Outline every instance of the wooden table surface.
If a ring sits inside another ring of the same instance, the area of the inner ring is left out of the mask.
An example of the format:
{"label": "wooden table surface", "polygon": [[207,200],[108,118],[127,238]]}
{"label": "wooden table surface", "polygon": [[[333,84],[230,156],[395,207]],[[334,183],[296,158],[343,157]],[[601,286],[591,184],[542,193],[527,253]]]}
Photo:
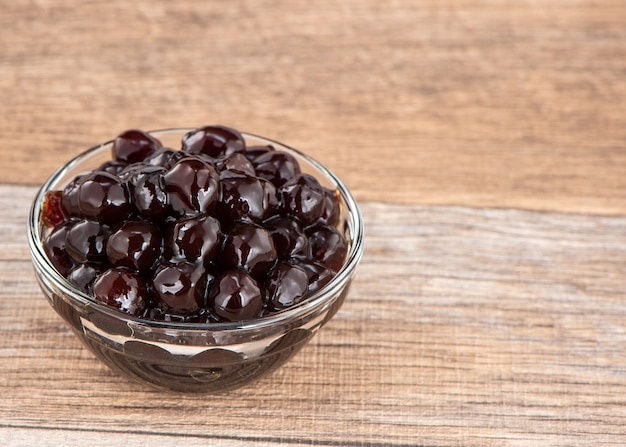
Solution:
{"label": "wooden table surface", "polygon": [[[626,25],[626,3],[622,0],[289,1],[140,1],[0,0],[0,433],[0,446],[170,445],[495,446],[626,446]],[[349,298],[334,319],[288,364],[256,384],[221,396],[163,394],[126,381],[103,366],[79,342],[43,298],[34,279],[25,237],[27,210],[38,186],[55,168],[70,157],[129,128],[191,127],[219,122],[296,146],[329,166],[351,188],[365,215],[366,251]]]}

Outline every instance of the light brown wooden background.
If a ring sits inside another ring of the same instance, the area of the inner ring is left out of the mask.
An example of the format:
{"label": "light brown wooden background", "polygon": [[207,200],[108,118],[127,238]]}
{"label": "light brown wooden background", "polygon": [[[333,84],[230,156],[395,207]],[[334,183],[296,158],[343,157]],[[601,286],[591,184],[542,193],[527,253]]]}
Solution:
{"label": "light brown wooden background", "polygon": [[[625,278],[626,262],[626,2],[619,0],[272,1],[138,1],[0,0],[0,296],[0,445],[270,444],[487,446],[502,445],[626,445],[626,336]],[[41,297],[31,273],[23,234],[28,204],[37,186],[65,159],[130,127],[149,129],[223,123],[304,149],[331,168],[350,186],[365,213],[368,245],[353,297],[317,339],[286,367],[253,388],[217,398],[162,396],[118,379],[84,350]]]}

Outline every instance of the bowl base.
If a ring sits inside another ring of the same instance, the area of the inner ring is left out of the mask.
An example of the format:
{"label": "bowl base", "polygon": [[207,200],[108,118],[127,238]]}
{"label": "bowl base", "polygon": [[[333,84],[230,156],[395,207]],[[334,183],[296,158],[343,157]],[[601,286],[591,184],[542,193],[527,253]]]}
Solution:
{"label": "bowl base", "polygon": [[154,363],[128,351],[138,352],[133,349],[123,352],[113,349],[89,337],[80,337],[89,349],[102,361],[114,371],[141,384],[166,391],[196,393],[221,393],[237,389],[271,373],[297,353],[309,340],[314,333],[307,330],[293,330],[267,350],[262,356],[247,360],[240,355],[228,350],[214,349],[205,352],[204,358],[178,359],[173,357],[171,362]]}

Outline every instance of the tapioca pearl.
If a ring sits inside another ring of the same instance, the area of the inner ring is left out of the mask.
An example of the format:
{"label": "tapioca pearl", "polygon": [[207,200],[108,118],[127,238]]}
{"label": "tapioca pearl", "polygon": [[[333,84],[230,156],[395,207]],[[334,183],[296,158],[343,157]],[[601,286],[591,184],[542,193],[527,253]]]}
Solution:
{"label": "tapioca pearl", "polygon": [[249,320],[260,316],[263,306],[263,301],[261,291],[256,280],[241,270],[228,270],[215,279],[215,283],[211,289],[209,301],[212,312],[220,318],[226,321],[240,321]]}
{"label": "tapioca pearl", "polygon": [[319,181],[309,174],[301,174],[285,183],[279,190],[279,199],[281,202],[283,215],[295,218],[305,227],[315,223],[321,216],[324,209],[324,193]]}
{"label": "tapioca pearl", "polygon": [[116,227],[107,240],[106,249],[106,253],[111,266],[125,267],[143,274],[149,272],[161,255],[162,245],[162,239],[161,231],[158,226],[152,223],[144,221],[128,221]]}
{"label": "tapioca pearl", "polygon": [[160,302],[177,311],[190,312],[196,311],[205,305],[205,296],[207,287],[212,279],[202,265],[195,264],[184,262],[176,264],[166,264],[158,266],[152,278],[152,289],[156,295]]}
{"label": "tapioca pearl", "polygon": [[182,144],[182,151],[193,154],[204,154],[214,158],[218,158],[230,155],[236,153],[243,153],[245,150],[245,142],[243,137],[237,130],[223,126],[217,125],[212,126],[205,126],[194,130],[188,133],[183,137]]}
{"label": "tapioca pearl", "polygon": [[175,260],[194,262],[200,262],[205,264],[211,262],[219,252],[221,242],[223,237],[219,221],[211,216],[195,216],[197,217],[182,218],[177,220],[170,225],[166,233],[164,250],[168,257]]}
{"label": "tapioca pearl", "polygon": [[190,157],[188,158],[183,158],[174,164],[164,175],[164,184],[166,189],[170,194],[170,202],[173,209],[181,215],[191,215],[205,213],[209,212],[213,207],[218,199],[219,185],[219,177],[215,168],[211,165],[199,159]]}
{"label": "tapioca pearl", "polygon": [[145,281],[142,277],[123,268],[119,268],[115,267],[107,270],[96,278],[91,288],[92,295],[99,302],[134,316],[138,316],[143,313],[149,301],[149,296],[147,286]]}
{"label": "tapioca pearl", "polygon": [[262,276],[274,266],[277,260],[277,254],[270,233],[264,228],[258,225],[251,223],[238,223],[233,225],[225,235],[222,249],[218,257],[218,261],[228,269],[236,268],[241,269],[256,277]]}
{"label": "tapioca pearl", "polygon": [[117,176],[101,171],[96,171],[82,178],[78,186],[78,198],[77,203],[82,215],[110,225],[120,222],[128,218],[132,210],[130,202],[128,192]]}
{"label": "tapioca pearl", "polygon": [[147,157],[162,147],[161,142],[151,135],[141,130],[131,129],[122,133],[114,140],[112,148],[113,159],[127,163],[134,163],[143,161]]}
{"label": "tapioca pearl", "polygon": [[287,262],[281,262],[269,272],[267,279],[264,281],[265,301],[273,310],[280,310],[285,309],[299,303],[304,299],[308,292],[309,280],[307,272],[302,268]]}
{"label": "tapioca pearl", "polygon": [[274,151],[269,151],[255,158],[253,162],[256,173],[258,176],[266,179],[273,183],[276,187],[280,187],[301,173],[299,164],[295,157],[286,152],[276,150]]}
{"label": "tapioca pearl", "polygon": [[336,272],[340,270],[344,263],[347,255],[348,247],[345,238],[335,227],[327,226],[315,228],[309,233],[309,244],[311,248],[311,255],[312,259],[326,266],[330,269]]}
{"label": "tapioca pearl", "polygon": [[65,249],[70,257],[77,263],[91,263],[104,264],[107,262],[106,249],[106,245],[109,234],[109,228],[101,223],[90,219],[84,219],[74,222],[67,231]]}

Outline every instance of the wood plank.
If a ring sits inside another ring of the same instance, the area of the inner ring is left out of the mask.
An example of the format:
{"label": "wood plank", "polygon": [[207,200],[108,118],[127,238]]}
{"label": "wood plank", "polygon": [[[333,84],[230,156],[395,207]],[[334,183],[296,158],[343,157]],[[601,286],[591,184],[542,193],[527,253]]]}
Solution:
{"label": "wood plank", "polygon": [[254,385],[222,396],[183,396],[144,389],[117,376],[95,360],[57,317],[38,291],[25,250],[24,223],[34,187],[0,186],[0,215],[7,217],[0,231],[0,402],[0,438],[12,445],[78,445],[81,439],[92,445],[119,445],[154,442],[172,445],[198,445],[209,442],[228,446],[240,441],[252,445],[427,445],[431,446],[568,445],[620,445],[626,438],[626,365],[624,354],[626,307],[623,298],[626,287],[626,218],[498,209],[396,205],[368,201],[361,203],[366,225],[366,252],[348,301],[332,321],[286,366]]}
{"label": "wood plank", "polygon": [[342,2],[274,1],[188,2],[112,0],[89,2],[78,8],[70,0],[41,0],[34,2],[4,2],[0,22],[0,156],[4,161],[1,177],[4,182],[37,184],[67,158],[132,126],[147,129],[222,123],[274,138],[307,151],[337,172],[362,200],[413,203],[527,208],[546,210],[619,214],[626,212],[626,128],[622,114],[626,106],[626,3],[620,0],[545,1],[529,0],[426,1],[414,2],[349,0]]}
{"label": "wood plank", "polygon": [[[64,447],[81,447],[87,445],[91,447],[110,446],[114,444],[120,446],[149,445],[165,445],[175,447],[205,447],[209,445],[218,445],[224,447],[237,447],[243,445],[257,446],[276,445],[283,447],[291,447],[304,445],[300,440],[294,442],[283,439],[271,439],[267,440],[247,439],[240,437],[194,436],[174,434],[160,434],[115,432],[86,429],[82,430],[69,430],[59,433],[58,429],[42,427],[34,428],[12,428],[7,437],[1,438],[10,445],[21,446],[36,445],[40,447],[59,446],[59,440]],[[0,428],[0,436],[3,432]]]}

